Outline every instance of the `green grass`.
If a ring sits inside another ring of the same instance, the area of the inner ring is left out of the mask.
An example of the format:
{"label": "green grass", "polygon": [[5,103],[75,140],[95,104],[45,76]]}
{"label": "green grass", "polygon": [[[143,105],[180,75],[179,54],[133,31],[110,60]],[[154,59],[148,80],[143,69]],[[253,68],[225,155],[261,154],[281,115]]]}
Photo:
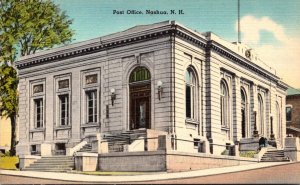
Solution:
{"label": "green grass", "polygon": [[240,157],[244,157],[253,158],[255,157],[253,156],[259,152],[253,151],[247,151],[245,152],[240,152]]}
{"label": "green grass", "polygon": [[147,174],[144,172],[109,172],[93,171],[87,172],[77,171],[73,171],[73,173],[81,174],[92,175],[101,175],[99,176],[104,175],[136,175]]}
{"label": "green grass", "polygon": [[15,156],[9,157],[11,156],[6,156],[4,157],[0,157],[0,169],[4,169],[15,170],[17,169],[15,165],[17,163],[19,163],[19,158]]}

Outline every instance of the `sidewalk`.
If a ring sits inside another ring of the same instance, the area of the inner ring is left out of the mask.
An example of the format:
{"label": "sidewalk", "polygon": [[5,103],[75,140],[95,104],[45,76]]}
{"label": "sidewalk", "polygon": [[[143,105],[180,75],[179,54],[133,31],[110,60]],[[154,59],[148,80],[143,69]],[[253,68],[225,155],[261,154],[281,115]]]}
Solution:
{"label": "sidewalk", "polygon": [[18,176],[29,177],[45,179],[59,180],[68,181],[79,182],[108,183],[106,182],[112,183],[117,182],[121,183],[128,182],[137,182],[159,180],[165,180],[181,178],[189,178],[228,173],[241,171],[250,170],[275,166],[287,164],[290,164],[290,162],[268,162],[264,163],[260,163],[248,165],[235,166],[227,167],[198,170],[194,171],[182,172],[169,173],[161,172],[138,175],[113,175],[109,176],[91,175],[80,174],[68,173],[42,172],[32,171],[24,171],[4,170],[0,170],[0,174]]}

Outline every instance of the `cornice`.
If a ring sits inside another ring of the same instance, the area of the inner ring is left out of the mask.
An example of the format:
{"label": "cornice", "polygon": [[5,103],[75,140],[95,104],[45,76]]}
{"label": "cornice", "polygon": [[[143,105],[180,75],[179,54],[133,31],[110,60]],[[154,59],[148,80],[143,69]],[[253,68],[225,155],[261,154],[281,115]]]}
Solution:
{"label": "cornice", "polygon": [[128,37],[130,38],[116,40],[110,39],[111,41],[110,42],[104,41],[103,44],[99,38],[99,43],[87,45],[89,46],[83,45],[83,46],[65,50],[53,53],[51,53],[27,59],[18,61],[16,62],[15,66],[20,70],[34,66],[35,66],[48,63],[55,62],[67,59],[81,56],[104,51],[118,47],[126,46],[126,45],[138,43],[150,40],[158,39],[158,38],[171,35],[173,33],[174,29],[175,28],[170,28],[170,29],[158,31],[150,33],[141,36]]}
{"label": "cornice", "polygon": [[260,75],[265,78],[269,79],[276,82],[280,86],[285,89],[285,84],[282,84],[279,78],[275,75],[264,69],[258,65],[241,56],[230,50],[224,46],[213,40],[206,41],[208,40],[202,35],[176,23],[173,22],[166,25],[143,31],[139,32],[122,35],[118,35],[117,37],[110,36],[106,40],[105,36],[98,39],[94,39],[86,44],[81,45],[77,43],[76,47],[71,45],[64,48],[64,47],[58,50],[59,51],[51,50],[39,55],[19,60],[15,64],[18,70],[26,69],[31,67],[49,63],[62,61],[66,59],[82,56],[105,51],[115,48],[133,44],[170,36],[178,38],[183,40],[193,45],[206,51],[206,54],[209,58],[211,55],[211,51],[215,52],[224,57],[228,59],[234,63],[244,67]]}
{"label": "cornice", "polygon": [[207,42],[207,51],[209,55],[209,51],[213,51],[228,59],[234,63],[238,64],[260,75],[265,78],[267,78],[271,80],[276,82],[279,81],[279,78],[275,75],[266,70],[254,63],[235,53],[231,52],[226,48],[218,43],[212,40]]}

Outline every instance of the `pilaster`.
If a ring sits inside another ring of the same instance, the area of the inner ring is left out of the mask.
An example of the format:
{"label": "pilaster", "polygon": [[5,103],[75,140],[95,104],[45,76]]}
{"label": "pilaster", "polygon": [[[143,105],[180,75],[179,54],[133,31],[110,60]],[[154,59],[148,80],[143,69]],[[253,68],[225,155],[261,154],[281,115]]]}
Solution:
{"label": "pilaster", "polygon": [[242,122],[241,111],[241,94],[240,77],[238,76],[234,76],[233,81],[233,94],[232,92],[233,100],[233,140],[236,141],[240,140],[241,136],[242,138],[242,132],[241,134],[242,129],[241,122]]}

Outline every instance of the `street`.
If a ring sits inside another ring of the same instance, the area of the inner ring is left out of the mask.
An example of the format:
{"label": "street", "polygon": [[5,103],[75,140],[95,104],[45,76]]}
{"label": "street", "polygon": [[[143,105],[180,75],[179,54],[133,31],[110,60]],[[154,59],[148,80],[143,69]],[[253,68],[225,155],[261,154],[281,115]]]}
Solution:
{"label": "street", "polygon": [[233,184],[237,183],[250,184],[259,184],[270,183],[275,184],[273,183],[280,184],[300,184],[300,162],[296,163],[277,166],[246,171],[231,173],[201,177],[192,178],[184,179],[169,180],[159,181],[144,182],[142,183],[161,184],[225,184]]}
{"label": "street", "polygon": [[[295,163],[282,165],[252,170],[224,174],[199,177],[182,179],[178,179],[157,181],[134,182],[130,182],[124,181],[124,183],[151,184],[225,184],[223,183],[230,184],[240,183],[255,184],[275,183],[278,184],[300,184],[300,163]],[[0,175],[0,183],[3,184],[39,184],[90,184],[85,182],[74,182],[58,180],[41,179],[37,178],[24,177],[4,175]],[[109,181],[104,184],[110,183]],[[99,182],[94,182],[99,184]],[[115,182],[111,182],[115,184]]]}

